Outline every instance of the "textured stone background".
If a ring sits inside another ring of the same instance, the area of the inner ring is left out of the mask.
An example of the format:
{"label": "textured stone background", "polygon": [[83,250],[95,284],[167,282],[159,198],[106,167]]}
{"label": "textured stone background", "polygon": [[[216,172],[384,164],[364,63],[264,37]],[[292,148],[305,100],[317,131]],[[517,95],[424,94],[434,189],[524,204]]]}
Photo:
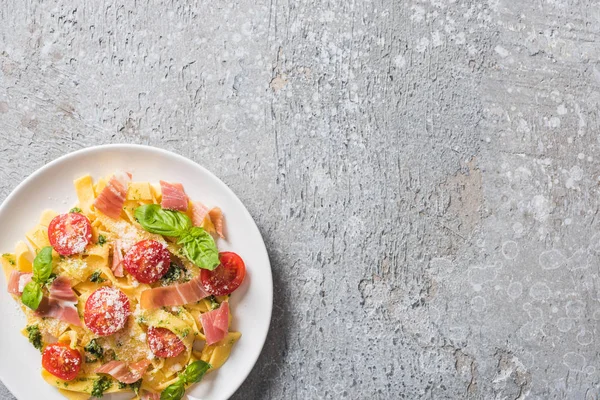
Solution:
{"label": "textured stone background", "polygon": [[[374,0],[340,0],[124,1],[25,1],[0,0],[0,194],[3,198],[27,175],[55,158],[73,150],[102,143],[142,143],[173,150],[208,167],[234,189],[255,218],[269,248],[274,273],[275,303],[271,330],[260,361],[234,399],[447,399],[597,399],[599,389],[598,350],[600,231],[599,208],[600,4],[591,0]],[[3,388],[0,397],[12,398]]]}

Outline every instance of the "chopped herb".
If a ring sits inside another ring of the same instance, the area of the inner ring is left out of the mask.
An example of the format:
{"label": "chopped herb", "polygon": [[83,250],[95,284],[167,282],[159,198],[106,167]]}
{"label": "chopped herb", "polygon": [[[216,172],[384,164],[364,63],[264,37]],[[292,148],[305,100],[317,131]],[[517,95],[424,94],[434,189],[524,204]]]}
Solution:
{"label": "chopped herb", "polygon": [[98,237],[98,243],[101,247],[102,246],[106,243],[106,237],[104,235],[100,234]]}
{"label": "chopped herb", "polygon": [[92,339],[84,348],[84,349],[91,357],[86,357],[86,362],[94,362],[98,360],[102,360],[104,355],[104,351],[102,347],[97,343],[97,339]]}
{"label": "chopped herb", "polygon": [[187,337],[190,332],[190,329],[189,328],[185,328],[181,333],[181,334],[183,338]]}
{"label": "chopped herb", "polygon": [[105,281],[106,279],[103,278],[99,275],[101,275],[101,271],[100,270],[96,270],[89,278],[90,282],[97,283],[101,283]]}
{"label": "chopped herb", "polygon": [[214,310],[219,308],[220,307],[220,303],[217,300],[214,295],[212,295],[207,299],[209,300],[211,304],[210,305],[211,310]]}
{"label": "chopped herb", "polygon": [[105,391],[111,388],[112,384],[112,380],[106,376],[102,376],[102,377],[96,380],[93,385],[92,391],[91,393],[92,397],[101,397],[103,396]]}
{"label": "chopped herb", "polygon": [[133,390],[136,395],[139,395],[139,391],[142,383],[142,379],[139,380],[131,384],[129,384],[129,387]]}
{"label": "chopped herb", "polygon": [[124,383],[119,381],[118,384],[118,389],[123,389],[128,386],[127,385],[127,384]]}
{"label": "chopped herb", "polygon": [[69,213],[80,213],[82,212],[81,208],[77,207],[75,207],[71,209],[70,208]]}
{"label": "chopped herb", "polygon": [[180,281],[185,275],[185,271],[181,267],[174,263],[171,263],[169,269],[165,275],[161,278],[161,282],[164,286],[172,284],[177,281]]}
{"label": "chopped herb", "polygon": [[40,331],[38,325],[31,325],[26,327],[26,331],[28,332],[28,338],[32,345],[37,349],[41,351],[41,350],[43,346],[42,341],[42,336]]}
{"label": "chopped herb", "polygon": [[8,261],[10,265],[15,265],[16,263],[13,255],[9,253],[4,253],[6,254],[2,254],[2,257]]}

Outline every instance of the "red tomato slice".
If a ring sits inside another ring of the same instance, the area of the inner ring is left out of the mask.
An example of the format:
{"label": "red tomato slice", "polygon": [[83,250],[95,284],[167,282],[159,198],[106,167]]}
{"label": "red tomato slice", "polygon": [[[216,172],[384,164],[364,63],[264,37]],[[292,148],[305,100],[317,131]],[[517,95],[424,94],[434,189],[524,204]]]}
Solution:
{"label": "red tomato slice", "polygon": [[168,272],[170,265],[170,253],[164,244],[158,242],[153,240],[143,240],[132,246],[125,256],[123,262],[125,269],[137,280],[142,283],[153,283],[157,281]]}
{"label": "red tomato slice", "polygon": [[175,357],[182,353],[185,349],[185,346],[178,336],[168,329],[160,327],[149,327],[147,331],[147,344],[155,356],[164,358]]}
{"label": "red tomato slice", "polygon": [[79,213],[68,213],[59,215],[53,218],[48,227],[48,237],[51,245],[60,255],[67,256],[83,252],[92,238],[92,230],[90,222],[87,217]]}
{"label": "red tomato slice", "polygon": [[77,350],[73,349],[68,345],[63,343],[55,343],[45,347],[42,357],[42,364],[43,368],[53,375],[63,380],[69,381],[74,379],[80,371],[82,360],[81,354]]}
{"label": "red tomato slice", "polygon": [[117,289],[109,286],[104,286],[93,292],[88,298],[85,305],[84,316],[85,325],[95,334],[101,336],[107,336],[115,333],[124,327],[131,312],[129,299],[124,293]]}
{"label": "red tomato slice", "polygon": [[245,265],[240,256],[232,252],[219,252],[220,265],[212,271],[201,269],[201,279],[204,289],[209,293],[213,295],[220,296],[230,294],[238,288],[244,280],[246,272]]}

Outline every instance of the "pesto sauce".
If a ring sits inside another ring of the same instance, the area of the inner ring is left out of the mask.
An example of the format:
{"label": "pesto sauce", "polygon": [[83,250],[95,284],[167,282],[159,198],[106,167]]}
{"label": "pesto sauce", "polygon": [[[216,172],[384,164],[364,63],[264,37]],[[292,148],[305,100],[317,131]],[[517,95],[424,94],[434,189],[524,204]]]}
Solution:
{"label": "pesto sauce", "polygon": [[42,340],[42,336],[40,331],[38,325],[31,325],[26,327],[26,331],[28,332],[28,338],[32,345],[37,349],[41,351],[41,350],[43,346]]}
{"label": "pesto sauce", "polygon": [[102,377],[98,379],[94,382],[91,394],[94,397],[102,397],[104,394],[104,392],[112,387],[112,380],[106,376],[102,376]]}

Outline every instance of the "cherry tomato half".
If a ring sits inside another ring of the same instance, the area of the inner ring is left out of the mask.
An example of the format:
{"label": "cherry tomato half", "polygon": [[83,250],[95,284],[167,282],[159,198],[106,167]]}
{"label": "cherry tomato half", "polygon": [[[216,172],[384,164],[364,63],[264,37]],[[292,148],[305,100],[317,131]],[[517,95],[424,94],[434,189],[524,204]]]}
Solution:
{"label": "cherry tomato half", "polygon": [[76,350],[71,348],[68,344],[62,343],[55,343],[45,347],[42,357],[42,364],[43,368],[53,375],[63,380],[69,381],[74,379],[80,371],[82,360],[81,354]]}
{"label": "cherry tomato half", "polygon": [[131,247],[124,257],[123,264],[126,270],[137,280],[142,283],[153,283],[157,281],[168,272],[170,265],[170,253],[164,244],[153,240],[142,240]]}
{"label": "cherry tomato half", "polygon": [[204,289],[209,293],[213,295],[220,296],[230,294],[238,288],[244,280],[246,272],[245,265],[240,256],[232,252],[219,252],[220,265],[212,271],[201,269],[201,279]]}
{"label": "cherry tomato half", "polygon": [[101,336],[107,336],[115,333],[124,327],[131,312],[129,299],[124,293],[117,289],[109,286],[104,286],[93,292],[88,298],[85,305],[84,316],[85,325],[95,334]]}
{"label": "cherry tomato half", "polygon": [[82,214],[73,212],[73,213],[62,214],[55,217],[51,221],[48,228],[48,237],[51,245],[60,255],[67,256],[83,252],[92,238],[92,230],[90,222],[87,217]]}
{"label": "cherry tomato half", "polygon": [[160,327],[149,327],[147,331],[147,344],[155,356],[165,358],[178,356],[180,354],[185,350],[185,346],[179,337],[174,333],[168,329]]}

